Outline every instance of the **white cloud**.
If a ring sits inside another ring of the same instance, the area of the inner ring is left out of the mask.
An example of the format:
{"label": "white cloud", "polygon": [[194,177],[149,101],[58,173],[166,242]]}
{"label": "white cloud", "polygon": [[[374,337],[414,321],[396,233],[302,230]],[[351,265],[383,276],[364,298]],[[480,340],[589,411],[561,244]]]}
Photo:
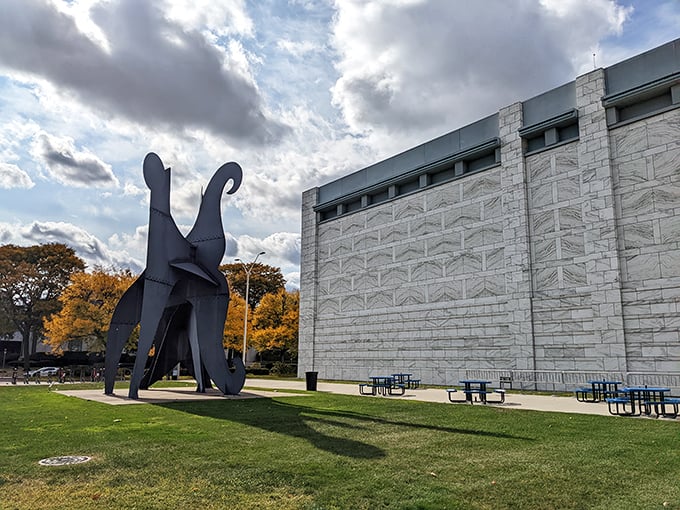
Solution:
{"label": "white cloud", "polygon": [[0,163],[0,188],[10,189],[13,188],[30,188],[35,185],[28,174],[15,165],[10,163]]}
{"label": "white cloud", "polygon": [[[573,20],[584,21],[584,17],[590,14],[600,19],[604,18],[606,20],[605,27],[609,32],[621,33],[625,21],[633,13],[633,6],[621,6],[610,0],[539,0],[540,5],[566,22]],[[572,33],[572,37],[576,38],[576,35]]]}
{"label": "white cloud", "polygon": [[[285,232],[277,232],[260,239],[246,235],[240,236],[235,239],[238,247],[236,257],[240,258],[245,261],[252,260],[260,251],[265,251],[266,255],[263,259],[275,261],[283,265],[299,264],[300,252],[300,234]],[[271,261],[265,263],[272,265]]]}
{"label": "white cloud", "polygon": [[[282,113],[282,119],[295,128],[290,138],[278,146],[276,150],[245,154],[243,159],[238,159],[244,171],[244,180],[241,188],[235,196],[236,203],[246,217],[259,222],[274,223],[276,229],[283,229],[282,220],[299,227],[299,219],[302,191],[324,183],[374,162],[378,156],[365,142],[340,131],[337,126],[312,110],[299,106]],[[271,215],[272,210],[277,210],[276,216]]]}
{"label": "white cloud", "polygon": [[239,35],[249,37],[254,36],[254,23],[248,14],[243,0],[231,0],[227,2],[216,2],[212,0],[164,0],[165,14],[172,21],[192,30],[207,30],[218,36],[224,37],[232,35]]}
{"label": "white cloud", "polygon": [[64,222],[41,222],[37,221],[27,225],[0,223],[0,242],[21,245],[27,245],[57,242],[65,244],[75,250],[76,254],[84,260],[90,269],[95,266],[129,268],[135,272],[140,271],[140,266],[124,251],[111,251],[95,236],[75,225]]}
{"label": "white cloud", "polygon": [[123,187],[123,194],[129,196],[142,196],[146,194],[147,190],[142,188],[131,182],[126,182]]}
{"label": "white cloud", "polygon": [[75,146],[74,140],[68,137],[57,137],[41,131],[34,138],[31,152],[35,159],[41,161],[53,178],[62,184],[79,187],[105,187],[112,186],[117,187],[119,183],[110,166],[86,149],[78,150]]}
{"label": "white cloud", "polygon": [[131,235],[123,233],[117,234],[113,234],[107,241],[112,250],[122,252],[126,251],[132,254],[136,254],[138,258],[134,260],[136,264],[143,267],[146,263],[142,261],[146,254],[148,234],[148,225],[143,225],[135,228],[134,233]]}
{"label": "white cloud", "polygon": [[[288,289],[294,289],[299,288],[300,234],[288,232],[277,232],[263,238],[259,238],[247,235],[234,237],[227,233],[227,241],[228,249],[222,263],[233,263],[236,257],[248,263],[254,260],[258,253],[265,251],[264,255],[258,257],[258,262],[280,268]],[[236,251],[231,251],[231,242],[237,247]]]}
{"label": "white cloud", "polygon": [[[238,256],[246,260],[264,249],[265,263],[280,266],[290,285],[299,271],[300,193],[338,178],[565,82],[592,69],[592,52],[597,52],[597,65],[609,65],[676,37],[680,6],[673,1],[619,3],[608,0],[490,0],[483,2],[452,2],[444,0],[291,0],[283,2],[164,0],[155,3],[132,0],[3,0],[0,12],[0,162],[0,205],[0,242],[63,239],[78,244],[90,264],[108,262],[142,269],[145,261],[148,212],[148,192],[141,173],[145,153],[155,151],[172,170],[171,212],[185,234],[195,220],[201,191],[220,164],[236,160],[244,170],[244,181],[237,194],[223,197],[222,207],[227,246],[225,262]],[[69,186],[54,194],[54,179]]]}
{"label": "white cloud", "polygon": [[284,274],[283,275],[286,282],[286,286],[287,290],[295,290],[300,288],[300,271],[292,271]]}
{"label": "white cloud", "polygon": [[293,41],[285,39],[277,41],[277,47],[297,58],[301,58],[312,52],[314,52],[321,50],[313,41]]}
{"label": "white cloud", "polygon": [[[114,116],[120,116],[145,125],[156,125],[197,127],[252,145],[277,142],[287,131],[287,127],[266,117],[263,102],[257,89],[248,78],[223,65],[225,54],[203,35],[166,17],[161,5],[134,0],[102,1],[89,5],[90,22],[98,28],[102,35],[94,40],[86,33],[81,32],[74,17],[47,0],[5,0],[0,18],[0,65],[19,74],[24,79],[28,75],[47,80],[67,90],[83,103]],[[178,1],[177,12],[186,13]],[[203,14],[197,14],[196,22],[203,20]],[[205,17],[216,11],[209,7]],[[104,39],[108,50],[100,45]]]}
{"label": "white cloud", "polygon": [[531,0],[472,2],[462,4],[455,2],[408,2],[397,5],[376,1],[344,0],[336,2],[338,11],[333,28],[333,44],[339,56],[336,66],[341,75],[333,87],[333,102],[341,109],[348,123],[356,133],[370,133],[375,130],[393,133],[426,134],[425,139],[443,132],[445,126],[454,129],[495,112],[499,108],[569,81],[582,62],[592,59],[591,49],[603,37],[619,31],[630,10],[606,0],[570,0],[565,2],[547,1],[542,4]]}

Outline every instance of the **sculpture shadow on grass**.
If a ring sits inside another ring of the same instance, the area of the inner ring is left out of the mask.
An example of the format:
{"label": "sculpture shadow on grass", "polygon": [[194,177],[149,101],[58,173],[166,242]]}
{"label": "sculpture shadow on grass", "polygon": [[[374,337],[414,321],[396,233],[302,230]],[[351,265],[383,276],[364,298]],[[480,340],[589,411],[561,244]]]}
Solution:
{"label": "sculpture shadow on grass", "polygon": [[[191,414],[235,422],[273,432],[307,440],[317,448],[338,455],[355,458],[375,459],[385,457],[386,453],[383,449],[356,438],[375,435],[375,425],[392,425],[419,430],[430,430],[453,434],[460,434],[526,441],[531,441],[531,438],[503,433],[409,422],[404,420],[388,419],[377,416],[350,411],[332,410],[324,410],[313,407],[263,398],[239,401],[229,401],[229,406],[225,406],[225,401],[178,402],[157,404],[162,407]],[[317,430],[325,426],[330,426],[351,430],[354,439],[329,435]]]}
{"label": "sculpture shadow on grass", "polygon": [[346,428],[356,431],[357,426],[344,420],[353,416],[340,412],[321,411],[311,408],[283,403],[269,399],[250,399],[241,401],[203,401],[187,403],[164,403],[156,405],[177,411],[207,417],[234,422],[271,432],[304,439],[317,448],[341,456],[363,459],[378,459],[386,456],[385,451],[371,444],[350,438],[330,435],[317,430],[327,426]]}

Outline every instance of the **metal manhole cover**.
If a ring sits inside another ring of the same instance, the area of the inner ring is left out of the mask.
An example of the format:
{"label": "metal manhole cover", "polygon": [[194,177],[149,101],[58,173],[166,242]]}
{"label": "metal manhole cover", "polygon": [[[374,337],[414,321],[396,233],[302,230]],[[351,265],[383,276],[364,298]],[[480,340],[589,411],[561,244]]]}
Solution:
{"label": "metal manhole cover", "polygon": [[57,456],[59,457],[54,457],[42,459],[39,462],[40,465],[49,466],[61,466],[66,465],[83,463],[87,462],[92,459],[87,456]]}

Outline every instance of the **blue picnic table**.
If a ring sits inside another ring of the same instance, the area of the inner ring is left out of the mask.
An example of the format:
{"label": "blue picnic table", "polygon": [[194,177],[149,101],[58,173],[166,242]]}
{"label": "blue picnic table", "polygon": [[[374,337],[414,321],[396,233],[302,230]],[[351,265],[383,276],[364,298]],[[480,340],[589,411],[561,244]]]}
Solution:
{"label": "blue picnic table", "polygon": [[412,379],[412,373],[396,373],[391,375],[396,384],[402,384],[408,389],[414,389],[418,388],[420,383],[420,379]]}
{"label": "blue picnic table", "polygon": [[369,376],[370,383],[363,383],[359,384],[359,390],[362,395],[373,395],[380,394],[384,396],[391,395],[403,395],[405,391],[405,385],[401,383],[396,382],[392,376],[379,375],[377,376]]}
{"label": "blue picnic table", "polygon": [[487,388],[491,381],[475,379],[467,379],[463,380],[458,381],[464,385],[463,393],[464,392],[466,401],[472,403],[473,401],[473,396],[476,394],[481,402],[486,402]]}
{"label": "blue picnic table", "polygon": [[604,380],[590,380],[586,382],[591,386],[588,387],[577,388],[575,391],[576,399],[582,402],[599,402],[604,401],[609,397],[616,397],[619,393],[619,385],[623,384],[622,381],[608,380],[602,379]]}
{"label": "blue picnic table", "polygon": [[[488,386],[492,382],[490,381],[477,379],[465,379],[458,382],[464,386],[462,392],[465,396],[465,400],[459,400],[454,398],[454,395],[458,393],[458,388],[451,388],[447,389],[448,397],[449,401],[456,403],[457,402],[467,402],[471,404],[474,402],[474,396],[478,395],[479,401],[485,404],[489,403],[494,404],[501,404],[505,402],[505,395],[506,391],[502,389],[491,390]],[[490,393],[500,395],[500,400],[489,400],[486,396]]]}
{"label": "blue picnic table", "polygon": [[650,415],[653,409],[657,416],[676,418],[679,412],[680,398],[672,397],[666,394],[671,392],[670,388],[650,386],[633,386],[620,389],[617,395],[610,397],[606,399],[610,413],[622,416],[640,416],[641,414]]}

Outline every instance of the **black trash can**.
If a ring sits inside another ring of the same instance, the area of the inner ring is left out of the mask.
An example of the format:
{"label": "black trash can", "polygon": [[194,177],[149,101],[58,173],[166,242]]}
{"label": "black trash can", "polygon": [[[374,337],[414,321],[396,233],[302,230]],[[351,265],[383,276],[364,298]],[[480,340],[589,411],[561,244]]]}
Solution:
{"label": "black trash can", "polygon": [[310,371],[305,373],[306,377],[306,390],[309,391],[316,391],[317,389],[317,382],[318,372],[312,371]]}

